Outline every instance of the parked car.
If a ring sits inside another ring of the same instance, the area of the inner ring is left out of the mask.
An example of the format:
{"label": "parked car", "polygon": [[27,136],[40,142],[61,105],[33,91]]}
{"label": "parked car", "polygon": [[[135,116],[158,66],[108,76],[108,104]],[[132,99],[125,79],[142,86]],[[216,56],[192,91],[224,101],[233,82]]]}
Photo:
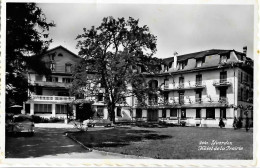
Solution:
{"label": "parked car", "polygon": [[30,133],[28,134],[33,135],[34,133],[34,123],[31,116],[22,114],[18,115],[14,115],[13,118],[12,122],[6,123],[6,129],[7,133],[15,133],[13,134],[22,133]]}
{"label": "parked car", "polygon": [[89,127],[102,126],[106,127],[110,127],[112,126],[112,122],[110,120],[101,118],[92,118],[94,119],[85,120],[83,123],[83,124],[88,126]]}

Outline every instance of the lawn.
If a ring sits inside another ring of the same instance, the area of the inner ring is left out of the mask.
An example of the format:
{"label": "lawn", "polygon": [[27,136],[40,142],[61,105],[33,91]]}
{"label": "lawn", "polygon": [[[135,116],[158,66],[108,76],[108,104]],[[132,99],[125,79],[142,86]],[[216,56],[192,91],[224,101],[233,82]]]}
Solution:
{"label": "lawn", "polygon": [[[129,128],[116,128],[108,129],[92,128],[85,132],[79,132],[69,133],[69,136],[72,136],[86,146],[92,148],[99,150],[117,153],[162,159],[253,159],[253,131],[246,132],[244,129],[238,130],[231,129],[209,128],[187,127],[150,128],[131,127]],[[211,144],[214,140],[215,144]]]}

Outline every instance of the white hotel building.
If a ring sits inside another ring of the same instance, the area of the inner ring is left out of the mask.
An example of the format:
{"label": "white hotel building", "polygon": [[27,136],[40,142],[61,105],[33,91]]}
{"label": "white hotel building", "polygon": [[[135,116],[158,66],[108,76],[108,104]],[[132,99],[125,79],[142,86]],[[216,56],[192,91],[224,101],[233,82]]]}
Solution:
{"label": "white hotel building", "polygon": [[[163,60],[162,71],[155,75],[147,75],[147,80],[149,87],[159,90],[148,95],[147,106],[140,106],[135,97],[127,97],[128,106],[120,106],[119,104],[115,110],[116,121],[135,121],[154,122],[165,121],[166,123],[179,124],[185,122],[187,126],[217,127],[221,117],[228,127],[232,127],[234,117],[240,117],[245,118],[246,113],[252,121],[253,117],[253,61],[244,54],[233,50],[214,50],[209,50],[167,58]],[[73,67],[81,60],[78,56],[61,46],[59,46],[46,52],[41,56],[42,60],[48,64],[52,71],[51,78],[38,75],[32,71],[28,73],[29,82],[34,86],[34,90],[30,93],[31,99],[24,103],[24,109],[25,113],[47,117],[54,116],[65,117],[67,113],[66,105],[76,99],[69,95],[69,86],[72,81],[72,76]],[[96,96],[95,102],[93,105],[100,116],[107,119],[108,115],[107,109],[103,97],[102,93]],[[73,111],[75,118],[77,118],[76,107],[73,105]]]}
{"label": "white hotel building", "polygon": [[146,101],[148,105],[147,107],[142,107],[138,105],[138,101],[135,102],[134,116],[136,120],[140,120],[153,122],[164,121],[167,123],[179,124],[184,123],[188,126],[213,127],[218,127],[220,118],[222,118],[227,127],[232,127],[234,117],[242,117],[244,123],[246,115],[250,118],[252,123],[253,115],[253,61],[244,54],[233,50],[217,50],[213,49],[184,55],[176,56],[164,59],[165,64],[162,67],[162,72],[155,75],[147,75],[147,80],[149,83],[149,87],[160,90],[160,93],[151,93]]}

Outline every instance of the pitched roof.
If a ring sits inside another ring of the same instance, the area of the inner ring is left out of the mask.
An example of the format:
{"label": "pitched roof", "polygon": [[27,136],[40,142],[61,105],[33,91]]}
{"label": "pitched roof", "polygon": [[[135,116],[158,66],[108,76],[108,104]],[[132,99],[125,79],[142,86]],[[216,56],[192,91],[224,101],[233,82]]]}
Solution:
{"label": "pitched roof", "polygon": [[[191,53],[177,56],[177,60],[180,61],[184,61],[188,59],[195,58],[195,59],[197,58],[201,58],[205,56],[219,54],[223,54],[228,53],[234,50],[226,50],[214,49],[210,49],[212,50],[208,50],[197,52]],[[170,62],[174,60],[174,57],[168,57],[170,58],[166,58],[162,61],[166,62]]]}
{"label": "pitched roof", "polygon": [[45,54],[51,52],[59,48],[60,48],[68,52],[74,56],[80,58],[82,57],[80,57],[66,48],[60,45],[58,46],[48,50],[42,54]]}

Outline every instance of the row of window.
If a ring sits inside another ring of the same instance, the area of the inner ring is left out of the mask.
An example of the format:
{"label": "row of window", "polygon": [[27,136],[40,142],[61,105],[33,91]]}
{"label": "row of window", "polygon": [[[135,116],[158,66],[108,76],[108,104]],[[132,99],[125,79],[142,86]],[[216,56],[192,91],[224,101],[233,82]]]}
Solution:
{"label": "row of window", "polygon": [[[170,109],[170,117],[179,117],[183,119],[187,118],[186,117],[186,109],[181,109],[181,114],[182,115],[178,116],[177,109]],[[206,119],[215,119],[215,108],[207,108],[206,111]],[[226,119],[226,108],[220,108],[220,118],[222,118]],[[136,109],[136,118],[142,118],[142,109]],[[198,118],[201,118],[201,110],[202,109],[198,108],[196,110],[196,116],[194,117]],[[162,109],[162,118],[166,118],[166,110],[168,109]]]}
{"label": "row of window", "polygon": [[[58,77],[47,77],[46,80],[46,82],[59,82],[58,79]],[[73,82],[73,78],[62,78],[62,83],[72,83]],[[39,82],[43,81],[43,76],[41,75],[36,75],[36,79],[35,80]]]}
{"label": "row of window", "polygon": [[[199,90],[195,90],[195,99],[196,101],[200,101],[202,97],[202,90],[198,89]],[[150,94],[148,100],[149,98],[149,102],[151,103],[156,102],[154,103],[158,102],[158,96],[154,94]],[[179,99],[178,99],[180,104],[184,104],[184,100],[185,94],[184,96],[184,91],[180,91],[179,94]],[[164,94],[164,99],[167,103],[169,99],[169,94],[170,93],[166,92]],[[224,93],[220,96],[225,97],[226,97],[226,93]]]}
{"label": "row of window", "polygon": [[[42,113],[47,114],[51,114],[52,112],[52,104],[34,104],[34,112],[35,114],[39,113],[44,114]],[[67,105],[63,105],[57,104],[55,106],[56,114],[67,114]]]}
{"label": "row of window", "polygon": [[[220,81],[223,82],[227,80],[227,71],[224,71],[220,72]],[[158,86],[158,81],[156,80],[151,80],[149,83],[149,87],[152,88],[157,88]],[[202,74],[197,74],[196,77],[196,84],[201,85],[202,83]],[[180,77],[179,78],[179,86],[185,85],[184,84],[184,77],[182,76]],[[164,85],[169,85],[169,79],[165,79],[164,81]],[[176,81],[173,81],[173,85],[175,82]]]}
{"label": "row of window", "polygon": [[[56,71],[57,67],[57,65],[54,61],[50,61],[52,62],[47,63],[47,67],[49,67],[51,71],[54,71],[52,72]],[[68,73],[72,73],[72,64],[70,63],[66,63],[65,66],[65,72]]]}
{"label": "row of window", "polygon": [[[187,66],[188,62],[188,60],[183,60],[185,61],[179,61],[178,64],[178,70],[182,70],[183,69]],[[196,61],[196,67],[202,67],[205,62],[205,57],[201,57],[203,58],[197,58]],[[227,61],[230,57],[230,55],[221,55],[220,58],[220,63],[227,62]],[[165,66],[164,70],[167,71],[171,68],[172,68],[173,62],[170,62],[168,66]]]}

